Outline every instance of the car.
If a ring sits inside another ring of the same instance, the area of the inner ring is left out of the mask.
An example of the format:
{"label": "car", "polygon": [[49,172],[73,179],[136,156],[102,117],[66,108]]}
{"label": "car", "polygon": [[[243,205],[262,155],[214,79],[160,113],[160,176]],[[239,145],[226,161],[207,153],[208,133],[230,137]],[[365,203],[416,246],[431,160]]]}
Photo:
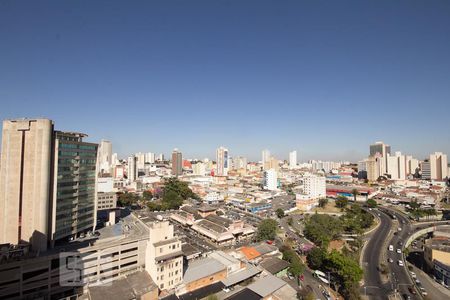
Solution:
{"label": "car", "polygon": [[408,290],[411,294],[415,295],[416,294],[416,290],[411,286],[409,288],[408,286]]}
{"label": "car", "polygon": [[389,245],[389,249],[388,247],[389,251],[393,251],[394,249],[393,245]]}
{"label": "car", "polygon": [[393,263],[393,259],[392,258],[388,258],[388,262],[391,263]]}
{"label": "car", "polygon": [[399,266],[403,267],[404,265],[403,261],[401,260],[399,260],[398,263]]}
{"label": "car", "polygon": [[397,251],[395,251],[399,254],[401,254],[401,252],[402,254],[401,249],[397,248]]}
{"label": "car", "polygon": [[406,294],[403,294],[403,299],[408,300],[412,299],[411,298],[410,295]]}
{"label": "car", "polygon": [[410,271],[412,272],[410,272],[412,278],[416,278],[416,276],[415,272]]}
{"label": "car", "polygon": [[230,292],[230,289],[225,287],[226,288],[221,289],[226,293]]}
{"label": "car", "polygon": [[398,231],[401,231],[403,229],[400,227],[398,227]]}

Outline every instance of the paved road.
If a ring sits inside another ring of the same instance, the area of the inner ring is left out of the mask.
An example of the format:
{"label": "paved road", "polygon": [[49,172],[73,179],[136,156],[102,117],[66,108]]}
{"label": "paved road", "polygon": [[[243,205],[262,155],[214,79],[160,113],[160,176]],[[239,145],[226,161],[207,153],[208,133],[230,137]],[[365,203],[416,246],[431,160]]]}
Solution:
{"label": "paved road", "polygon": [[387,295],[392,292],[389,285],[383,285],[379,270],[379,266],[381,262],[382,252],[383,251],[386,238],[387,238],[392,227],[392,222],[390,217],[384,213],[376,210],[373,211],[379,214],[380,224],[378,228],[368,237],[368,241],[365,247],[362,260],[364,271],[364,285],[361,290],[361,293],[366,295],[371,299],[388,299]]}

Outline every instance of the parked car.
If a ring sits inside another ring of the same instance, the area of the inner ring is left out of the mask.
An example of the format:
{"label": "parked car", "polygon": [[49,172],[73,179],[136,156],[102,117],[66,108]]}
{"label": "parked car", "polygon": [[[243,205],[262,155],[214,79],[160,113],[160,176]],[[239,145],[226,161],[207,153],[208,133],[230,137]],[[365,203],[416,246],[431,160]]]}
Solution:
{"label": "parked car", "polygon": [[403,267],[404,265],[403,261],[401,260],[399,260],[398,263],[399,266]]}

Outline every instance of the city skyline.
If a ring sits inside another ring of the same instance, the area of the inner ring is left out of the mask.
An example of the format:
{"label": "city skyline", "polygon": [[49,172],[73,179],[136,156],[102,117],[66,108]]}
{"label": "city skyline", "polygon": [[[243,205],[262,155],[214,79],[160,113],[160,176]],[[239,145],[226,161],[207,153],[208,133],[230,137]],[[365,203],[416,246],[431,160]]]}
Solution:
{"label": "city skyline", "polygon": [[0,37],[3,42],[0,51],[0,99],[5,104],[0,113],[0,119],[43,116],[52,119],[64,130],[77,127],[83,132],[90,132],[90,141],[111,140],[121,157],[147,149],[152,152],[169,154],[173,146],[183,149],[187,157],[214,157],[216,147],[223,144],[233,153],[257,160],[260,149],[269,148],[275,156],[286,155],[292,149],[298,149],[300,159],[347,160],[356,161],[366,156],[366,145],[380,139],[395,144],[395,148],[422,158],[435,151],[450,152],[450,140],[438,137],[447,133],[450,86],[450,39],[450,2],[439,2],[428,6],[408,1],[378,1],[369,6],[358,2],[330,3],[326,6],[316,3],[287,2],[282,6],[260,0],[257,7],[250,2],[222,3],[201,2],[181,3],[159,3],[141,2],[138,6],[96,2],[86,6],[76,2],[20,3],[15,1],[3,3],[0,12]]}

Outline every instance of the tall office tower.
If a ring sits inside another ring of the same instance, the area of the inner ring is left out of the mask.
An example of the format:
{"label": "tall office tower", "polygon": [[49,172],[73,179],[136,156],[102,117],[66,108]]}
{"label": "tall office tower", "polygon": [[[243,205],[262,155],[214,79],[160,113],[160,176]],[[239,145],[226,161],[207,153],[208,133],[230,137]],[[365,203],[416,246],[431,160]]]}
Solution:
{"label": "tall office tower", "polygon": [[177,176],[183,175],[182,174],[182,154],[179,150],[175,148],[172,153],[172,175]]}
{"label": "tall office tower", "polygon": [[145,154],[145,163],[154,163],[155,161],[155,154],[150,152],[149,152]]}
{"label": "tall office tower", "polygon": [[98,157],[98,170],[100,174],[111,173],[112,163],[112,144],[110,141],[104,140],[102,139],[98,149],[99,154]]}
{"label": "tall office tower", "polygon": [[422,172],[421,178],[426,180],[430,180],[431,178],[431,165],[429,160],[427,159],[420,163],[421,174]]}
{"label": "tall office tower", "polygon": [[51,196],[52,183],[51,179],[52,167],[52,156],[53,122],[47,119],[27,119],[23,120],[7,120],[3,122],[0,179],[0,243],[6,243],[17,244],[23,242],[31,242],[32,249],[45,251],[47,247],[49,214],[49,200]]}
{"label": "tall office tower", "polygon": [[156,161],[162,162],[163,160],[164,162],[164,156],[162,153],[158,155],[156,159]]}
{"label": "tall office tower", "polygon": [[388,165],[387,156],[389,154],[391,154],[391,146],[387,145],[382,142],[377,142],[374,144],[370,145],[370,153],[369,155],[373,157],[381,157],[380,164],[381,169],[380,171],[380,175],[382,175],[386,173],[388,168],[387,163]]}
{"label": "tall office tower", "polygon": [[266,169],[270,169],[270,165],[269,167],[271,157],[270,155],[270,151],[266,149],[262,151],[262,165],[264,170]]}
{"label": "tall office tower", "polygon": [[218,176],[227,176],[228,172],[228,163],[229,165],[228,158],[228,149],[225,148],[221,146],[216,151],[216,171],[215,175]]}
{"label": "tall office tower", "polygon": [[396,180],[405,180],[406,178],[406,159],[404,155],[397,151],[394,156],[387,154],[388,168],[387,173],[391,175],[391,179]]}
{"label": "tall office tower", "polygon": [[263,188],[267,190],[273,191],[277,190],[278,187],[277,174],[276,170],[272,169],[268,169],[270,170],[265,170],[263,176]]}
{"label": "tall office tower", "polygon": [[429,163],[430,161],[430,171],[431,179],[436,180],[441,180],[445,179],[448,175],[448,164],[447,155],[440,152],[435,152],[434,154],[430,154]]}
{"label": "tall office tower", "polygon": [[55,155],[54,162],[53,195],[51,205],[52,214],[51,240],[54,241],[71,236],[76,236],[77,234],[87,230],[93,228],[96,223],[96,169],[98,144],[84,142],[83,139],[87,135],[79,133],[55,131],[54,136],[55,140],[54,145],[54,151]]}
{"label": "tall office tower", "polygon": [[149,239],[147,243],[145,259],[145,268],[160,290],[169,290],[182,283],[183,271],[183,253],[181,249],[181,242],[178,238],[174,236],[174,228],[167,220],[162,222],[156,222],[150,225]]}
{"label": "tall office tower", "polygon": [[296,168],[297,166],[297,151],[293,151],[289,153],[289,167],[292,168]]}
{"label": "tall office tower", "polygon": [[127,173],[127,177],[130,182],[134,182],[137,178],[138,177],[137,174],[138,171],[137,166],[137,160],[135,156],[133,155],[129,157],[128,158]]}

